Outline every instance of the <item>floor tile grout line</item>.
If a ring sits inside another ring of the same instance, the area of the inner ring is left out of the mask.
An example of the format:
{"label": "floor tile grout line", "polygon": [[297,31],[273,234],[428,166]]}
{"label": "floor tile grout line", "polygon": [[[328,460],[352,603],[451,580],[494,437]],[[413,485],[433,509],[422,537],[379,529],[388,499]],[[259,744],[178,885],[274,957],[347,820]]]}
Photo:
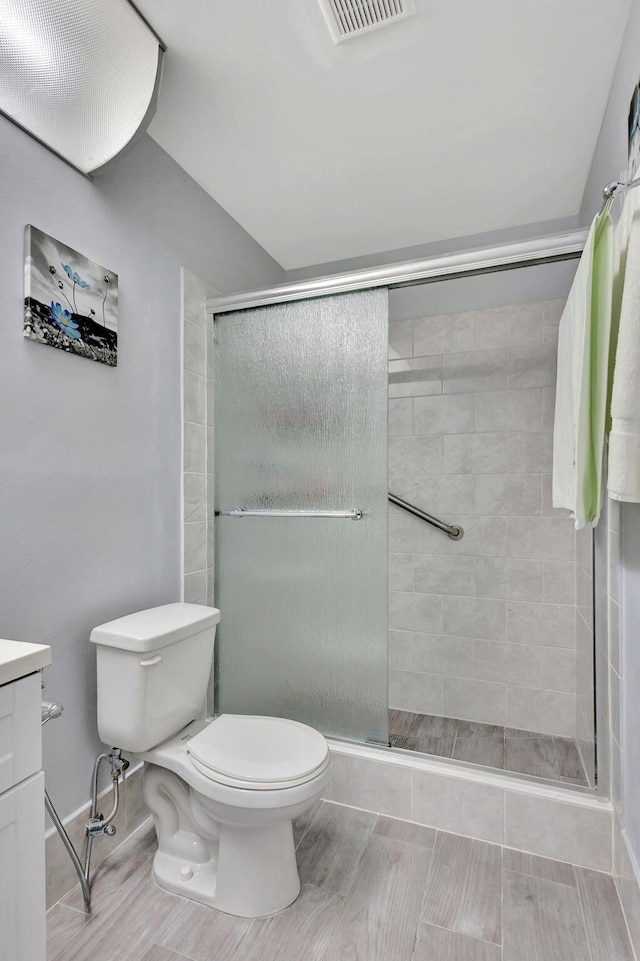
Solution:
{"label": "floor tile grout line", "polygon": [[[251,923],[238,942],[234,949],[233,957],[236,957],[242,944],[251,931],[252,932],[257,920],[260,919],[252,918]],[[187,961],[196,961],[190,955]],[[285,912],[291,905],[284,909]]]}
{"label": "floor tile grout line", "polygon": [[318,808],[313,817],[305,829],[295,846],[296,852],[311,827],[320,813],[322,809],[327,802],[325,799],[321,799],[321,802]]}
{"label": "floor tile grout line", "polygon": [[[575,890],[576,886],[548,878],[544,878],[534,874],[513,868],[504,868],[512,874],[517,874],[523,877],[535,880],[542,880]],[[573,867],[575,867],[568,862],[557,862]],[[535,855],[530,855],[533,857],[538,857]],[[547,859],[551,861],[556,859]],[[517,849],[509,849],[513,851]]]}
{"label": "floor tile grout line", "polygon": [[[504,876],[505,872],[504,863],[504,843],[500,847],[500,889],[501,893],[500,900],[500,955],[503,959],[504,949],[505,916],[504,903],[504,895],[505,891]],[[506,815],[506,797],[505,799],[504,805],[505,807],[505,817]],[[504,835],[504,828],[503,830],[503,837]]]}
{"label": "floor tile grout line", "polygon": [[589,934],[589,930],[586,919],[586,913],[583,899],[578,882],[577,873],[574,866],[574,872],[576,875],[576,888],[582,924],[591,961],[600,961],[594,954],[594,951]]}
{"label": "floor tile grout line", "polygon": [[184,961],[196,961],[191,955],[185,955],[180,952],[174,950],[166,947],[158,942],[153,942],[150,947],[156,947],[160,948],[165,951],[169,951],[171,955],[175,955],[175,959],[184,959]]}
{"label": "floor tile grout line", "polygon": [[463,932],[448,928],[444,926],[428,921],[420,920],[418,927],[421,924],[441,930],[451,934],[458,935],[471,941],[475,941],[496,948],[502,948],[502,938],[500,944],[472,935],[467,934]]}
{"label": "floor tile grout line", "polygon": [[419,919],[418,924],[422,923],[426,897],[431,881],[432,874],[434,870],[435,855],[440,836],[442,834],[448,832],[443,832],[439,829],[436,829],[436,834],[433,847],[430,852],[430,859],[429,868],[424,883],[422,895],[422,901],[419,914]]}
{"label": "floor tile grout line", "polygon": [[93,917],[85,911],[79,908],[76,908],[63,902],[62,900],[59,900],[46,911],[47,916],[53,909],[57,907],[61,907],[64,909],[75,912],[75,913],[88,918]]}
{"label": "floor tile grout line", "polygon": [[343,905],[343,909],[348,896],[351,892],[361,871],[363,858],[366,850],[374,833],[374,829],[378,822],[381,815],[375,812],[371,813],[376,813],[376,817],[367,836],[358,860],[357,866],[352,878],[351,882],[347,890],[343,896],[344,900]]}
{"label": "floor tile grout line", "polygon": [[624,926],[631,949],[632,956],[636,961],[640,961],[640,954],[636,949],[636,945],[630,929],[629,921],[627,917],[627,912],[623,904],[622,899],[621,889],[618,882],[618,878],[615,873],[611,875],[613,879],[617,897],[621,910],[624,922]]}

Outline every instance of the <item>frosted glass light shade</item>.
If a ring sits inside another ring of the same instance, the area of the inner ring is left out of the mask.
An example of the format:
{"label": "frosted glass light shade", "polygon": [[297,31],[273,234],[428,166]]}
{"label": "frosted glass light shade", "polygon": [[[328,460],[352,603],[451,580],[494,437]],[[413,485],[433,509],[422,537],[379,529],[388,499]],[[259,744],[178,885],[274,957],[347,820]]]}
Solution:
{"label": "frosted glass light shade", "polygon": [[124,0],[3,0],[0,6],[0,111],[53,151],[85,174],[95,172],[121,152],[140,130],[144,130],[153,116],[163,52],[163,45],[132,6]]}

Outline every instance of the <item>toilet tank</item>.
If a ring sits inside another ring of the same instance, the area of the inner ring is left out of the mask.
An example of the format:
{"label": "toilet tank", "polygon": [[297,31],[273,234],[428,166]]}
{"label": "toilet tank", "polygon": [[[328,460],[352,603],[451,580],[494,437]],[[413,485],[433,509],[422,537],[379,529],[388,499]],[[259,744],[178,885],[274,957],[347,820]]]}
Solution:
{"label": "toilet tank", "polygon": [[97,707],[99,736],[104,743],[135,753],[145,752],[170,737],[202,713],[211,671],[216,626],[221,617],[218,609],[187,603],[174,603],[128,615],[94,628],[90,636],[97,649]]}

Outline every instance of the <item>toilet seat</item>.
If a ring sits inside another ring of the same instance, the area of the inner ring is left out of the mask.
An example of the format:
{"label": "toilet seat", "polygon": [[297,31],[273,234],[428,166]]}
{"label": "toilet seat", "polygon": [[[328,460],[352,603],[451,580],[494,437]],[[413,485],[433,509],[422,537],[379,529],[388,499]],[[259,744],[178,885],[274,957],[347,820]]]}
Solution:
{"label": "toilet seat", "polygon": [[190,761],[196,769],[212,781],[246,790],[278,790],[305,783],[322,773],[330,763],[327,743],[323,735],[304,724],[286,719],[273,717],[223,714],[187,742],[186,746]]}

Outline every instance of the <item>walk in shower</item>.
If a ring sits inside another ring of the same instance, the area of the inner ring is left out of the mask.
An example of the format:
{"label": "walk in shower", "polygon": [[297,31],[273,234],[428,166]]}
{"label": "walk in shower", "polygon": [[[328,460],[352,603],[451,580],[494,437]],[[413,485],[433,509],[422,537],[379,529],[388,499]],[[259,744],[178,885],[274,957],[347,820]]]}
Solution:
{"label": "walk in shower", "polygon": [[577,531],[567,514],[551,505],[551,456],[558,324],[577,264],[580,242],[575,235],[427,262],[417,269],[379,271],[213,302],[215,427],[216,603],[225,614],[219,631],[216,695],[219,711],[281,715],[304,721],[335,737],[440,758],[443,764],[474,765],[584,788],[595,784],[592,558],[591,532]]}

